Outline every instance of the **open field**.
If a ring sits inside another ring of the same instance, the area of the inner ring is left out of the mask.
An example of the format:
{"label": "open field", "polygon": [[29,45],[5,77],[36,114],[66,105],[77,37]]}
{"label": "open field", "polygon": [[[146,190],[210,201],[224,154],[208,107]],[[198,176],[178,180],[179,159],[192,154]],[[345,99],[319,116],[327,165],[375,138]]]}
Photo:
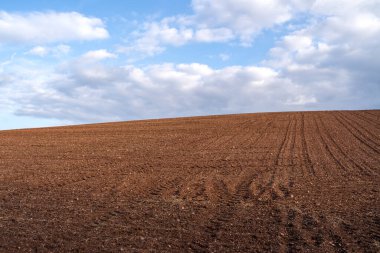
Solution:
{"label": "open field", "polygon": [[0,252],[61,252],[65,251],[92,252],[138,252],[142,251],[191,252],[256,252],[380,252],[380,110],[367,111],[353,111],[249,114],[141,121],[26,130],[0,131]]}

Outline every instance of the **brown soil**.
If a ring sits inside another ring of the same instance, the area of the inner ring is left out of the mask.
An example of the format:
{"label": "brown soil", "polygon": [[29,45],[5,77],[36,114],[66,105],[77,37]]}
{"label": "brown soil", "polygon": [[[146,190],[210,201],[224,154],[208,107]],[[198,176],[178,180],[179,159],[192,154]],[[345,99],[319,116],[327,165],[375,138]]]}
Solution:
{"label": "brown soil", "polygon": [[139,252],[143,251],[190,252],[380,252],[380,110],[368,111],[353,111],[249,114],[155,120],[24,130],[0,131],[0,252]]}

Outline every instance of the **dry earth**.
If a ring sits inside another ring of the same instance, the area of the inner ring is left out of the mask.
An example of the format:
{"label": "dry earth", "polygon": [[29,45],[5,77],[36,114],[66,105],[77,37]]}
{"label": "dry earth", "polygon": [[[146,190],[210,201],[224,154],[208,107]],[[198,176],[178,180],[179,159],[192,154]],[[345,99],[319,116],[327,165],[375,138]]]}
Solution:
{"label": "dry earth", "polygon": [[153,120],[37,129],[0,131],[0,252],[144,252],[148,251],[181,252],[380,252],[380,110],[352,111],[250,114]]}

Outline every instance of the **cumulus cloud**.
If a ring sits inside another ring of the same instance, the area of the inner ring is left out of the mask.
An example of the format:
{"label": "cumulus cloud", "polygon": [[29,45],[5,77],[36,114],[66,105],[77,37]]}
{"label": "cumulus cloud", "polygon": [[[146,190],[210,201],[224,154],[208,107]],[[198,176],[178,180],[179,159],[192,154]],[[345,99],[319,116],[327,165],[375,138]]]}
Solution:
{"label": "cumulus cloud", "polygon": [[13,79],[3,90],[13,90],[8,99],[12,101],[18,101],[16,111],[18,115],[54,118],[76,122],[87,122],[188,115],[214,114],[259,111],[278,110],[285,107],[293,109],[297,106],[289,105],[289,101],[295,101],[299,97],[310,97],[302,89],[293,84],[279,79],[279,73],[270,68],[253,66],[234,66],[218,69],[200,63],[186,64],[166,64],[150,65],[143,67],[129,66],[111,66],[97,62],[89,64],[81,58],[47,71],[36,66],[20,67],[21,61],[5,70]]}
{"label": "cumulus cloud", "polygon": [[101,19],[92,17],[88,17],[76,12],[42,12],[20,13],[12,13],[1,11],[0,14],[0,43],[33,43],[35,44],[79,40],[85,40],[104,39],[110,37]]}
{"label": "cumulus cloud", "polygon": [[[157,22],[146,23],[142,29],[134,33],[134,44],[124,47],[125,51],[139,50],[153,55],[164,50],[166,45],[180,46],[190,42],[204,42],[237,40],[248,43],[258,31],[286,21],[299,11],[310,13],[308,22],[282,36],[269,53],[269,57],[257,65],[216,68],[200,63],[184,64],[170,63],[140,66],[118,66],[102,60],[116,58],[115,54],[104,49],[88,52],[71,61],[50,67],[34,65],[24,59],[13,59],[0,65],[0,93],[7,94],[0,102],[8,105],[17,104],[14,110],[21,115],[56,118],[78,122],[88,122],[178,116],[266,111],[380,108],[380,82],[380,45],[377,41],[380,36],[380,21],[379,8],[371,1],[359,1],[347,3],[341,7],[330,1],[305,1],[293,0],[272,10],[269,6],[276,2],[260,3],[253,1],[235,1],[237,6],[232,6],[232,1],[220,0],[220,16],[215,9],[216,23],[208,21],[203,8],[219,8],[210,1],[193,1],[194,15],[167,18]],[[265,17],[251,28],[246,24],[253,23],[256,9],[278,16],[271,21]],[[35,47],[35,54],[44,54],[46,48]],[[242,20],[231,18],[242,12]],[[228,60],[228,55],[220,54],[219,58]],[[196,24],[194,20],[203,20]]]}
{"label": "cumulus cloud", "polygon": [[303,95],[300,95],[292,99],[288,99],[286,102],[286,104],[295,105],[304,105],[312,103],[316,103],[317,101],[318,100],[314,97],[307,97]]}
{"label": "cumulus cloud", "polygon": [[209,43],[218,42],[218,43],[238,40],[242,45],[249,46],[252,42],[254,37],[263,30],[283,23],[291,19],[295,9],[294,5],[277,0],[259,1],[261,0],[221,0],[217,1],[205,0],[193,0],[191,5],[194,13],[190,15],[181,15],[163,18],[162,20],[153,22],[148,22],[141,28],[134,32],[131,38],[131,42],[120,51],[127,52],[140,52],[150,56],[164,51],[166,46],[180,46],[190,42]]}
{"label": "cumulus cloud", "polygon": [[309,9],[327,16],[311,23],[307,26],[284,36],[270,52],[271,58],[265,61],[264,65],[281,71],[281,76],[295,83],[302,85],[314,94],[310,98],[301,97],[297,100],[288,100],[292,104],[304,101],[313,101],[315,97],[319,104],[331,104],[331,108],[355,108],[359,107],[370,108],[378,108],[380,104],[377,98],[380,94],[380,75],[376,69],[380,69],[380,44],[376,42],[380,35],[380,27],[379,8],[373,8],[373,1],[360,1],[354,5],[350,2],[340,7],[331,1],[316,1]]}
{"label": "cumulus cloud", "polygon": [[126,53],[137,52],[145,54],[150,56],[164,51],[164,45],[179,46],[184,44],[193,39],[194,35],[192,29],[188,28],[183,28],[172,27],[171,24],[177,19],[170,18],[166,18],[158,22],[148,22],[143,25],[142,29],[135,31],[132,35],[132,40],[130,44],[126,46],[120,47],[118,51]]}
{"label": "cumulus cloud", "polygon": [[254,0],[221,0],[217,1],[207,0],[192,0],[192,14],[166,17],[159,21],[147,22],[144,26],[133,33],[127,46],[123,47],[124,52],[139,52],[151,56],[164,51],[167,46],[181,46],[185,44],[194,42],[203,43],[226,42],[237,41],[244,46],[251,46],[255,36],[266,30],[290,23],[300,15],[304,15],[310,23],[318,22],[326,17],[329,21],[329,28],[325,35],[331,38],[336,36],[335,29],[342,29],[337,32],[344,35],[343,25],[348,26],[345,32],[350,32],[351,38],[361,33],[357,38],[367,39],[367,35],[378,29],[378,17],[380,13],[380,7],[376,0],[364,0],[347,2],[343,0],[334,1],[318,0],[293,0],[289,1],[271,0],[266,1]]}
{"label": "cumulus cloud", "polygon": [[117,58],[117,55],[112,53],[111,53],[105,49],[98,49],[100,50],[95,50],[86,52],[82,57],[83,58],[89,60],[94,60],[96,61],[105,59],[110,58]]}
{"label": "cumulus cloud", "polygon": [[[2,94],[6,94],[7,100],[0,103],[17,104],[14,109],[18,115],[60,119],[75,123],[178,116],[234,113],[264,111],[281,111],[286,110],[375,108],[379,106],[378,97],[380,93],[378,84],[379,76],[375,71],[352,71],[340,63],[326,66],[325,61],[334,57],[337,53],[333,47],[314,43],[312,39],[305,39],[305,34],[300,35],[303,47],[289,49],[289,56],[285,50],[290,40],[296,39],[294,34],[284,38],[273,51],[277,52],[273,59],[262,66],[231,66],[217,69],[201,63],[185,64],[159,64],[140,67],[129,65],[125,66],[109,65],[105,62],[94,60],[90,61],[83,56],[50,69],[45,68],[20,59],[3,65],[0,75]],[[86,53],[98,59],[108,58],[110,52],[101,50]]]}
{"label": "cumulus cloud", "polygon": [[233,32],[229,29],[225,28],[215,28],[213,29],[207,28],[203,29],[198,29],[195,33],[195,41],[200,42],[223,42],[231,40],[234,36]]}
{"label": "cumulus cloud", "polygon": [[31,55],[42,57],[44,57],[48,55],[51,55],[57,57],[68,54],[70,52],[71,48],[69,45],[62,44],[55,46],[51,47],[41,46],[36,46],[29,50],[26,54]]}
{"label": "cumulus cloud", "polygon": [[35,46],[37,47],[33,47],[29,52],[28,50],[28,54],[34,55],[42,57],[48,54],[48,52],[47,48],[46,48],[42,46]]}
{"label": "cumulus cloud", "polygon": [[231,40],[234,36],[233,32],[229,29],[225,28],[202,28],[198,29],[193,27],[179,24],[183,22],[183,17],[169,17],[157,22],[148,22],[143,25],[143,27],[136,31],[131,36],[131,40],[129,44],[125,46],[119,47],[118,52],[129,53],[136,52],[151,56],[164,51],[166,46],[173,46],[178,47],[191,42],[204,42],[208,43],[213,42],[225,42]]}
{"label": "cumulus cloud", "polygon": [[255,0],[223,0],[219,1],[207,0],[193,0],[192,4],[194,11],[195,18],[200,25],[205,27],[229,29],[235,32],[242,42],[249,45],[252,41],[253,36],[265,28],[269,28],[277,24],[281,24],[289,20],[292,16],[292,7],[287,2],[276,0],[269,0],[265,1]]}

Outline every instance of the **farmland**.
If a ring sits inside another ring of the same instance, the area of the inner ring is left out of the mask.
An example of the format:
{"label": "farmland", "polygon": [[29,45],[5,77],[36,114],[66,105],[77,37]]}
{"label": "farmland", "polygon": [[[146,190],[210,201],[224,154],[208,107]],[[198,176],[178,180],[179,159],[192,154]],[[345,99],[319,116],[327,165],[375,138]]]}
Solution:
{"label": "farmland", "polygon": [[125,252],[135,251],[196,252],[298,252],[380,252],[380,110],[357,111],[265,113],[150,120],[48,128],[0,131],[0,252]]}

